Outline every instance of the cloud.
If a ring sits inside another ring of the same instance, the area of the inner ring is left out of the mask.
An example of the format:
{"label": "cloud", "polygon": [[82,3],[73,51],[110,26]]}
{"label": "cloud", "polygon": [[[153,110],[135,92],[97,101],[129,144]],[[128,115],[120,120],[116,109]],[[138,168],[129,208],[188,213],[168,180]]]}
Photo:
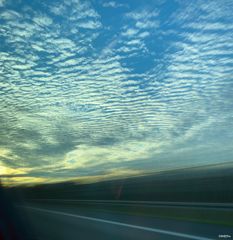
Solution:
{"label": "cloud", "polygon": [[36,184],[49,183],[48,179],[47,178],[31,177],[12,177],[10,178],[5,178],[3,182],[3,185],[10,186],[25,185],[30,186],[34,186]]}
{"label": "cloud", "polygon": [[126,4],[118,3],[114,1],[108,1],[110,2],[105,2],[101,5],[104,7],[107,8],[117,8],[124,7],[128,7],[128,5]]}
{"label": "cloud", "polygon": [[[0,32],[2,42],[0,56],[1,73],[0,78],[0,149],[1,173],[9,176],[8,184],[51,182],[79,179],[83,181],[89,181],[126,176],[164,170],[226,161],[232,152],[232,109],[232,33],[231,29],[232,21],[225,14],[226,9],[217,10],[216,19],[205,4],[180,5],[164,20],[163,11],[155,7],[151,8],[143,5],[141,9],[129,7],[124,17],[116,12],[117,22],[113,22],[110,29],[105,28],[111,21],[104,15],[105,8],[100,11],[87,1],[63,1],[49,4],[46,9],[39,4],[37,10],[30,3],[27,11],[19,5],[12,10],[10,5],[3,9],[1,16],[4,23]],[[116,168],[121,171],[115,173]]]}
{"label": "cloud", "polygon": [[60,4],[58,5],[54,5],[50,7],[50,10],[53,14],[58,15],[62,15],[66,10],[66,6],[64,4]]}
{"label": "cloud", "polygon": [[100,22],[90,21],[87,22],[79,23],[79,27],[89,29],[97,29],[101,27],[102,26]]}
{"label": "cloud", "polygon": [[138,30],[133,28],[129,28],[124,32],[123,31],[122,36],[126,36],[129,37],[133,36],[138,33]]}
{"label": "cloud", "polygon": [[159,27],[159,21],[158,19],[159,15],[159,11],[154,9],[152,10],[145,8],[144,9],[131,11],[125,14],[125,17],[126,23],[122,28],[121,37],[122,37],[121,41],[122,45],[118,48],[118,52],[121,53],[127,53],[128,57],[143,56],[148,55],[149,51],[145,43],[147,37],[151,36],[155,36]]}
{"label": "cloud", "polygon": [[159,26],[159,22],[157,21],[152,21],[149,20],[145,21],[137,21],[136,23],[136,27],[138,27],[140,29],[154,28],[158,28]]}
{"label": "cloud", "polygon": [[0,7],[3,7],[5,3],[5,0],[0,0]]}
{"label": "cloud", "polygon": [[27,169],[22,168],[20,169],[16,169],[4,166],[1,162],[0,171],[1,178],[2,177],[9,175],[10,176],[25,175],[25,173],[29,170]]}
{"label": "cloud", "polygon": [[152,144],[148,141],[139,141],[135,142],[125,142],[108,146],[101,146],[79,145],[77,149],[70,152],[66,155],[64,162],[66,168],[71,168],[75,167],[79,172],[82,168],[91,167],[95,167],[102,164],[107,163],[116,162],[120,163],[129,161],[133,161],[136,159],[144,158],[148,158],[151,153],[149,150],[150,148],[154,148],[156,153],[160,151],[161,143],[154,143]]}
{"label": "cloud", "polygon": [[145,38],[149,36],[151,34],[147,31],[143,32],[139,34],[139,38]]}
{"label": "cloud", "polygon": [[53,20],[52,19],[45,15],[37,15],[39,16],[35,16],[33,19],[34,22],[40,26],[48,26],[52,24],[53,22]]}
{"label": "cloud", "polygon": [[136,20],[149,19],[155,17],[157,17],[159,13],[159,11],[157,10],[142,9],[144,10],[133,11],[126,14],[126,17],[131,19]]}
{"label": "cloud", "polygon": [[19,13],[13,10],[6,10],[2,12],[1,13],[0,15],[1,19],[6,20],[13,20],[18,19],[22,17]]}

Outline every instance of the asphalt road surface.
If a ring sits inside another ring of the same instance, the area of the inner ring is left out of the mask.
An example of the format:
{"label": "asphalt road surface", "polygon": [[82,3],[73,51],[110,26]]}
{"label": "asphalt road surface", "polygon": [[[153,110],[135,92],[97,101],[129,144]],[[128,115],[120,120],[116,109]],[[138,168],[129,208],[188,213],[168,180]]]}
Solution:
{"label": "asphalt road surface", "polygon": [[191,239],[201,240],[216,239],[233,239],[233,228],[225,226],[212,224],[200,223],[188,221],[174,220],[154,217],[130,215],[125,213],[120,213],[108,211],[103,211],[84,208],[47,204],[33,204],[29,204],[19,206],[21,212],[29,224],[28,227],[32,236],[32,239],[41,240],[104,240],[143,240],[170,239],[174,240]]}

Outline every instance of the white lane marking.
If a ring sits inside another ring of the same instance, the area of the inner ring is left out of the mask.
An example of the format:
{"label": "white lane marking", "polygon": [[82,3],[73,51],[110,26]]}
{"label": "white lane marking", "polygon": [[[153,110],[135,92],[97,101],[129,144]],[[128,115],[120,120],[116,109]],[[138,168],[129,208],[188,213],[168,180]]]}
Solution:
{"label": "white lane marking", "polygon": [[191,234],[186,234],[170,231],[154,228],[139,226],[140,225],[135,225],[119,222],[108,220],[97,218],[84,216],[82,215],[71,214],[69,213],[51,210],[44,209],[40,208],[26,206],[22,206],[25,208],[54,214],[62,215],[76,218],[83,219],[87,220],[100,222],[110,224],[127,227],[151,232],[163,234],[179,237],[196,240],[212,240],[209,238],[199,236],[189,235]]}

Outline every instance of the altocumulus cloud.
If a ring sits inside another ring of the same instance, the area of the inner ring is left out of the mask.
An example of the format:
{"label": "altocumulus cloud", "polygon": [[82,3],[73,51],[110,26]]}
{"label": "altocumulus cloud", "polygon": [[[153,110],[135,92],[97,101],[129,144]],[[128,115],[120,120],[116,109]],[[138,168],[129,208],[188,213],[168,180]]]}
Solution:
{"label": "altocumulus cloud", "polygon": [[93,181],[99,179],[122,177],[176,168],[197,166],[232,161],[233,130],[233,57],[232,31],[233,17],[233,1],[177,1],[166,3],[148,4],[143,1],[113,1],[107,2],[72,0],[17,2],[5,0],[0,2],[0,18],[1,24],[0,35],[1,43],[0,64],[1,68],[0,85],[0,174],[5,177],[7,184],[34,184],[38,183],[71,180]]}

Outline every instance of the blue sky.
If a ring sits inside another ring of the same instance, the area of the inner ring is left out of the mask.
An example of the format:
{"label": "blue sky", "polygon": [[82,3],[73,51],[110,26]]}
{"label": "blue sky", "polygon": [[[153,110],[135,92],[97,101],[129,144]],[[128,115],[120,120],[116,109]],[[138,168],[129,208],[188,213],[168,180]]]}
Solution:
{"label": "blue sky", "polygon": [[212,1],[189,1],[173,0],[142,1],[134,0],[130,1],[72,0],[50,1],[0,0],[0,72],[0,174],[9,178],[2,178],[5,184],[37,183],[72,180],[85,182],[144,174],[166,170],[233,161],[233,4],[232,0]]}

